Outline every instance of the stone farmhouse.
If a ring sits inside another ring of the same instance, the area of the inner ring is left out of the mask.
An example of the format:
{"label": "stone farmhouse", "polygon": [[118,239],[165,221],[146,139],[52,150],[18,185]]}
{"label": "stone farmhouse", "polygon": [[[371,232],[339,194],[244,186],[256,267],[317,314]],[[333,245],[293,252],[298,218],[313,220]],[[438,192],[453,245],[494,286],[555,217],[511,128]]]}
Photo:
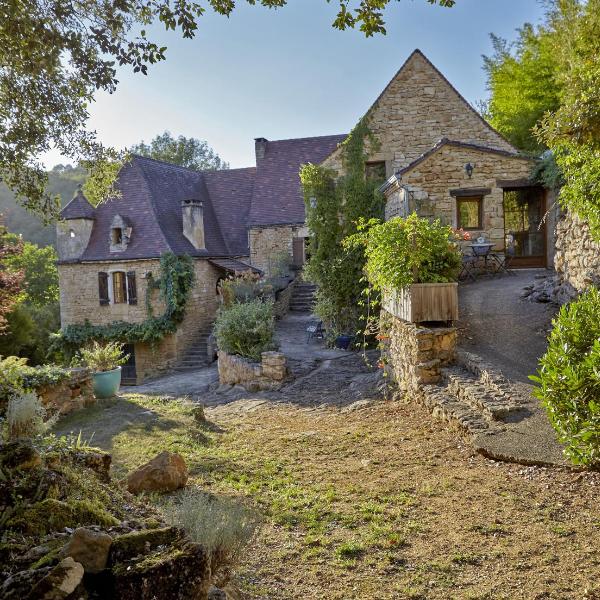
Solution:
{"label": "stone farmhouse", "polygon": [[[164,253],[187,254],[194,258],[196,283],[181,327],[155,347],[137,343],[127,349],[131,356],[128,377],[133,384],[176,365],[208,333],[219,303],[217,284],[226,274],[255,268],[268,275],[273,267],[273,257],[285,252],[298,268],[305,261],[305,242],[310,234],[305,225],[305,206],[299,178],[300,165],[311,162],[342,172],[339,146],[346,134],[273,141],[262,138],[255,139],[256,166],[215,172],[198,172],[136,155],[119,174],[120,197],[93,208],[81,192],[63,209],[58,228],[58,240],[61,318],[63,326],[80,323],[105,324],[115,321],[141,322],[147,318],[145,303],[149,275],[158,276],[160,255]],[[502,249],[507,239],[522,266],[547,265],[552,253],[551,225],[543,221],[546,203],[545,192],[528,181],[533,159],[522,155],[493,129],[471,106],[419,50],[415,50],[366,113],[370,128],[380,144],[364,167],[370,175],[380,177],[387,202],[387,217],[416,210],[424,216],[439,217],[447,224],[470,231],[474,238],[483,235]]]}

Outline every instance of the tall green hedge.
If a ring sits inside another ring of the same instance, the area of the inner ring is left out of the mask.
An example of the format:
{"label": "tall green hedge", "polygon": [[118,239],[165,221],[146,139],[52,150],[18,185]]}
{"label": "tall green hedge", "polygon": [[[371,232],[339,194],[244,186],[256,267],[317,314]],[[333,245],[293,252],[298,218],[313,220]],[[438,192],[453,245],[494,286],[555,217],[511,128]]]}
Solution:
{"label": "tall green hedge", "polygon": [[574,463],[596,467],[600,467],[600,290],[592,288],[577,300],[563,307],[554,321],[547,352],[541,359],[538,375],[530,377],[538,384],[535,394],[546,407],[550,421],[558,433],[560,441],[566,445],[565,453]]}

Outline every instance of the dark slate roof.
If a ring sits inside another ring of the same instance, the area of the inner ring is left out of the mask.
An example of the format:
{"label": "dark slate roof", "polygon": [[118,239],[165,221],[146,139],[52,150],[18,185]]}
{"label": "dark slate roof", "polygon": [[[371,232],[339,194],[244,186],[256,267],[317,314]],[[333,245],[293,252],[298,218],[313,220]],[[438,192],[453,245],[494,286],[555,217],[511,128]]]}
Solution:
{"label": "dark slate roof", "polygon": [[302,164],[310,163],[319,164],[348,136],[346,134],[284,140],[268,141],[264,158],[257,160],[257,170],[248,222],[249,226],[284,224],[299,224],[305,222],[305,210],[299,175],[299,171]]}
{"label": "dark slate roof", "polygon": [[64,219],[95,219],[95,209],[88,201],[80,188],[79,188],[75,196],[61,211],[60,216]]}
{"label": "dark slate roof", "polygon": [[[136,156],[121,170],[118,180],[121,196],[99,205],[95,211],[96,219],[89,243],[81,259],[87,261],[140,259],[157,257],[166,251],[200,257],[239,256],[248,254],[246,227],[246,220],[250,204],[255,169],[236,169],[213,173],[203,173],[145,157]],[[186,199],[197,199],[203,201],[206,250],[198,250],[183,236],[181,202]],[[109,238],[111,222],[116,213],[131,222],[133,229],[131,239],[125,251],[113,253],[109,252]]]}
{"label": "dark slate roof", "polygon": [[214,258],[212,259],[208,259],[210,263],[231,273],[240,273],[248,271],[252,271],[258,274],[262,274],[262,271],[250,265],[239,260],[228,258]]}

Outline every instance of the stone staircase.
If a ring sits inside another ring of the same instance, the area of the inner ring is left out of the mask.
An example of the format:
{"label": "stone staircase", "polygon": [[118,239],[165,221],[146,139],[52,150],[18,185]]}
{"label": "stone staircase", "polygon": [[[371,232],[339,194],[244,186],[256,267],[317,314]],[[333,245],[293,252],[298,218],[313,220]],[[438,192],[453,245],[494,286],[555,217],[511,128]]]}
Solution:
{"label": "stone staircase", "polygon": [[316,286],[312,284],[300,281],[295,284],[289,306],[290,311],[299,312],[312,312],[314,304],[314,295],[316,290]]}
{"label": "stone staircase", "polygon": [[207,328],[199,332],[197,339],[187,351],[179,363],[176,365],[174,370],[180,372],[194,370],[207,366],[209,364],[208,357],[208,339],[211,333],[211,328]]}
{"label": "stone staircase", "polygon": [[456,363],[442,370],[442,380],[439,384],[422,386],[422,399],[433,415],[452,424],[456,424],[465,432],[472,435],[497,431],[503,429],[503,420],[507,419],[511,414],[522,410],[525,401],[515,390],[502,374],[496,371],[476,355],[465,352],[458,352]]}

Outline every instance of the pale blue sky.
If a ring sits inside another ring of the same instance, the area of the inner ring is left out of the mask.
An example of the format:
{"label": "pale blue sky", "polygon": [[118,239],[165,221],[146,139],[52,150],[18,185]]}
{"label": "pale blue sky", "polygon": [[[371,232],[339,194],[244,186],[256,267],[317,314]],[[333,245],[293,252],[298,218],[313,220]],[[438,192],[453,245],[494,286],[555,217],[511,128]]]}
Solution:
{"label": "pale blue sky", "polygon": [[[96,130],[102,142],[121,148],[164,131],[205,139],[233,168],[254,165],[254,137],[278,139],[347,132],[365,112],[411,52],[419,47],[470,102],[474,103],[487,95],[481,55],[491,53],[490,32],[513,40],[516,28],[527,22],[539,22],[544,10],[537,0],[458,0],[455,7],[447,9],[429,5],[425,0],[403,0],[391,3],[386,11],[387,35],[367,39],[358,31],[339,32],[331,27],[337,3],[328,4],[323,0],[289,0],[289,5],[277,11],[251,6],[240,0],[239,6],[229,19],[208,13],[202,18],[197,38],[186,41],[156,26],[154,37],[168,47],[166,62],[150,68],[148,77],[121,70],[119,90],[113,95],[101,94],[91,109],[90,127]],[[62,160],[55,152],[44,157],[48,167]]]}

